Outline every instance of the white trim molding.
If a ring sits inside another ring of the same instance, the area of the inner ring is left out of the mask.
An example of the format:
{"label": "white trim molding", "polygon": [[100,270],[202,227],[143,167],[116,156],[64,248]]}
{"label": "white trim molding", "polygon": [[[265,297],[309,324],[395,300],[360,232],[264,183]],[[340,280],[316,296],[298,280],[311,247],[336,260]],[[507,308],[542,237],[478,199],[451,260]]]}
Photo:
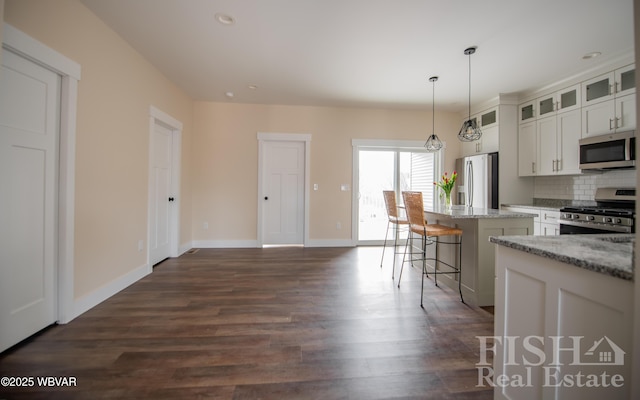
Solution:
{"label": "white trim molding", "polygon": [[192,248],[254,248],[259,247],[257,240],[197,240],[192,242]]}
{"label": "white trim molding", "polygon": [[78,84],[81,77],[81,66],[77,63],[4,22],[2,29],[2,47],[34,62],[56,73],[61,76],[60,127],[59,146],[60,150],[58,188],[58,243],[57,276],[57,317],[58,323],[66,323],[72,320],[76,316],[74,304],[74,284],[75,204],[75,154]]}
{"label": "white trim molding", "polygon": [[258,186],[257,211],[257,236],[256,247],[262,247],[263,243],[263,203],[260,199],[264,186],[262,170],[264,159],[264,150],[265,142],[282,141],[292,142],[295,141],[304,142],[305,146],[304,199],[304,230],[303,245],[307,246],[309,242],[309,215],[310,193],[309,187],[310,177],[310,145],[312,134],[267,133],[257,132],[257,138],[259,142],[258,167]]}
{"label": "white trim molding", "polygon": [[110,282],[109,283],[98,288],[90,293],[79,298],[74,301],[74,318],[82,314],[136,282],[150,273],[150,268],[148,264],[144,264]]}
{"label": "white trim molding", "polygon": [[[352,139],[352,208],[352,220],[351,241],[354,246],[361,244],[375,244],[376,240],[372,243],[367,242],[363,243],[358,241],[359,229],[358,221],[359,207],[359,203],[358,195],[360,191],[359,184],[359,150],[366,150],[393,151],[419,151],[426,152],[424,145],[424,141],[406,140],[357,139]],[[434,166],[435,177],[440,175],[443,168],[444,150],[447,144],[443,142],[443,148],[435,153]]]}
{"label": "white trim molding", "polygon": [[159,122],[168,127],[172,132],[171,191],[175,200],[170,210],[169,224],[170,234],[169,242],[170,250],[170,257],[179,257],[182,253],[180,247],[180,220],[181,194],[180,190],[182,134],[183,123],[166,113],[151,105],[149,111],[149,165],[148,182],[149,186],[148,201],[147,251],[147,262],[150,273],[152,269],[150,261],[150,252],[151,224],[151,203],[153,194],[150,192],[152,179],[151,172],[153,137],[156,122]]}

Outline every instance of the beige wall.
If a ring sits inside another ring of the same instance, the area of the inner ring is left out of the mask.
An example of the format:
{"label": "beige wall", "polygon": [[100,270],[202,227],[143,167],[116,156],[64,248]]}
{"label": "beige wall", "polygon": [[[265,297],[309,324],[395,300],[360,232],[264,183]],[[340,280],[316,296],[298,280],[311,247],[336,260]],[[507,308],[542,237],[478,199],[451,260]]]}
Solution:
{"label": "beige wall", "polygon": [[[76,152],[75,243],[75,298],[80,298],[119,278],[146,263],[146,251],[138,252],[138,240],[147,240],[147,217],[149,106],[154,106],[183,122],[180,244],[187,246],[194,240],[257,240],[257,177],[258,133],[311,133],[311,183],[319,183],[320,191],[310,193],[310,239],[347,240],[351,237],[351,192],[340,192],[340,183],[352,183],[352,138],[422,140],[431,132],[431,112],[423,111],[287,106],[243,105],[231,103],[195,103],[77,0],[5,0],[4,20],[34,38],[80,64],[82,68],[82,78],[79,84]],[[455,137],[461,120],[458,114],[438,112],[436,131],[448,144],[445,168],[450,171],[459,152],[459,143]],[[209,230],[202,230],[203,221],[209,222]],[[342,222],[342,230],[336,230],[336,221]]]}
{"label": "beige wall", "polygon": [[[82,68],[82,78],[79,83],[76,150],[75,245],[75,262],[74,289],[76,298],[86,295],[146,263],[146,251],[138,251],[138,240],[147,240],[147,211],[149,124],[149,108],[151,104],[184,123],[182,160],[189,160],[192,125],[192,101],[77,0],[7,0],[4,9],[4,20],[18,29],[80,64]],[[182,174],[182,210],[181,243],[191,242],[190,172],[188,162],[183,161]]]}
{"label": "beige wall", "polygon": [[[192,160],[193,216],[193,238],[200,241],[253,240],[257,239],[258,132],[311,134],[310,185],[317,183],[320,190],[310,192],[310,240],[347,240],[351,238],[351,192],[340,192],[340,184],[352,182],[352,139],[426,140],[427,134],[431,133],[431,112],[375,109],[256,105],[196,102],[194,106],[194,127]],[[448,146],[445,157],[445,169],[451,171],[460,150],[456,136],[461,119],[458,114],[438,112],[435,130]],[[209,222],[209,230],[203,228],[203,222]],[[336,230],[338,220],[342,225],[342,229]]]}

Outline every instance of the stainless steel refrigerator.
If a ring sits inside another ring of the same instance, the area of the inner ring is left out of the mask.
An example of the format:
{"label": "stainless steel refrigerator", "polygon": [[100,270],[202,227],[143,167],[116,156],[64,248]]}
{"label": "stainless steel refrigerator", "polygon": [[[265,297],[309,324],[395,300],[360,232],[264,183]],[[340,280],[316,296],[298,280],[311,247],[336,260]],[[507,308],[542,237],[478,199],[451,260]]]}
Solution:
{"label": "stainless steel refrigerator", "polygon": [[488,208],[499,209],[498,190],[498,153],[489,153],[461,158],[456,160],[456,171],[458,175],[456,182],[456,204],[465,205],[476,208]]}

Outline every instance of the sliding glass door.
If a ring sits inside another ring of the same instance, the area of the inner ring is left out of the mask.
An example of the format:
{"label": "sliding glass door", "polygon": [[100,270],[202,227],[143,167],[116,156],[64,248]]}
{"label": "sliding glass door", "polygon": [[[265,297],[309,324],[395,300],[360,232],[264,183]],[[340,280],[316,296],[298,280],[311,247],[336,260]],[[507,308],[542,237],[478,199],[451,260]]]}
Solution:
{"label": "sliding glass door", "polygon": [[[436,171],[436,155],[419,149],[398,149],[368,148],[364,147],[358,149],[357,154],[358,163],[356,176],[358,188],[357,209],[357,244],[383,244],[388,221],[386,208],[382,194],[383,190],[395,190],[399,206],[402,204],[401,192],[409,190],[422,191],[426,207],[434,204],[434,179]],[[393,239],[394,231],[389,231],[389,238]]]}

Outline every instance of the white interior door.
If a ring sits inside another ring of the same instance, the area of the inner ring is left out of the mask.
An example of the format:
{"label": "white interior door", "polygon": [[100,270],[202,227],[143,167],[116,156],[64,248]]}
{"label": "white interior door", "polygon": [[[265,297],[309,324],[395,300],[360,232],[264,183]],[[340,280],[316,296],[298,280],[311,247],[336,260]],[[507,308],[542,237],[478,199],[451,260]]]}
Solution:
{"label": "white interior door", "polygon": [[155,120],[153,129],[151,150],[150,209],[150,223],[149,256],[151,265],[156,264],[171,256],[171,208],[176,199],[172,194],[172,163],[173,157],[172,130]]}
{"label": "white interior door", "polygon": [[294,142],[272,141],[265,143],[265,149],[263,171],[263,199],[264,203],[263,244],[304,244],[304,214],[305,142],[293,141]]}
{"label": "white interior door", "polygon": [[56,321],[56,253],[59,119],[61,78],[56,74],[11,52],[3,50],[0,77],[0,198],[2,202],[0,209],[0,351],[8,348]]}

